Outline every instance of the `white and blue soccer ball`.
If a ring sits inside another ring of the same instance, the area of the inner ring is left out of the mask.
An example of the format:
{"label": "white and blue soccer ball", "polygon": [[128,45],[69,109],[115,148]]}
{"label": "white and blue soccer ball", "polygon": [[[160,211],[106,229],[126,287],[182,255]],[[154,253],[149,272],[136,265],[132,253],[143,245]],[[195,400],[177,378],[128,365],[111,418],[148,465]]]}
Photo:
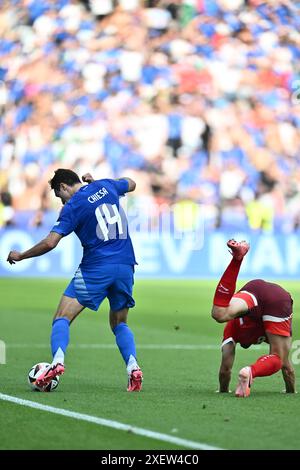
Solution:
{"label": "white and blue soccer ball", "polygon": [[58,386],[59,382],[59,376],[57,376],[53,379],[51,381],[46,387],[38,387],[35,382],[50,364],[45,362],[41,362],[32,366],[28,374],[28,382],[30,386],[30,388],[34,391],[50,392],[55,390]]}

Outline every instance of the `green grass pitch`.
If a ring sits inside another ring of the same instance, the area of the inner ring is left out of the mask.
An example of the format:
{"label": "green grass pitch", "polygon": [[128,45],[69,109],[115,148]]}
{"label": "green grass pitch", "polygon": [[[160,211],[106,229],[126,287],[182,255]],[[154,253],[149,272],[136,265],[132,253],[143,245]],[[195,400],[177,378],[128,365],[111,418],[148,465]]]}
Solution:
{"label": "green grass pitch", "polygon": [[[0,365],[0,393],[52,406],[107,419],[174,436],[226,449],[300,449],[300,395],[284,395],[281,373],[255,381],[249,399],[237,399],[231,394],[216,394],[220,352],[217,347],[221,339],[223,326],[210,319],[210,305],[216,283],[211,281],[136,281],[135,292],[136,306],[130,313],[129,323],[135,334],[139,359],[144,375],[144,387],[141,393],[127,394],[125,368],[109,328],[106,301],[97,313],[85,310],[71,326],[71,343],[66,362],[67,369],[57,390],[51,394],[30,392],[27,382],[27,372],[34,363],[50,360],[49,340],[52,317],[66,282],[62,280],[48,280],[0,279],[0,339],[6,343],[6,365]],[[38,410],[0,400],[0,449],[180,449],[176,445]],[[231,387],[234,391],[238,369],[252,362],[269,348],[265,347],[246,350],[238,348]],[[294,340],[300,339],[299,328],[300,283],[282,282],[294,297]],[[300,366],[295,364],[296,374],[299,378]],[[178,349],[167,349],[169,344]]]}

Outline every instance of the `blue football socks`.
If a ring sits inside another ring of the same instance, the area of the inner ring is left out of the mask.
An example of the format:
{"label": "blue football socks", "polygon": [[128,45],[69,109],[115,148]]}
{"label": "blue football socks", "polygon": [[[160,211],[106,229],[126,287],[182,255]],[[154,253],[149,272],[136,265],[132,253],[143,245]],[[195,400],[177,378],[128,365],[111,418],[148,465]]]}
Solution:
{"label": "blue football socks", "polygon": [[134,336],[132,332],[126,323],[119,323],[113,330],[114,335],[115,333],[116,338],[116,342],[122,356],[127,366],[130,356],[136,357],[136,351],[135,347]]}
{"label": "blue football socks", "polygon": [[52,325],[51,344],[52,354],[54,358],[59,349],[61,350],[62,358],[66,350],[69,342],[70,332],[70,320],[64,317],[61,317],[54,320]]}

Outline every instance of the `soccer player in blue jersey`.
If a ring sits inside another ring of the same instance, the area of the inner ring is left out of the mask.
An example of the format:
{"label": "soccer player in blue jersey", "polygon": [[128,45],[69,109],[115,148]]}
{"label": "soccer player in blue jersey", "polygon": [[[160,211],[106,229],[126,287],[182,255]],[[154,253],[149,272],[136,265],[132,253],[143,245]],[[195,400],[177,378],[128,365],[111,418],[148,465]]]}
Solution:
{"label": "soccer player in blue jersey", "polygon": [[85,307],[96,311],[106,296],[110,304],[110,326],[116,338],[116,343],[125,362],[128,374],[128,391],[141,391],[143,375],[137,363],[134,336],[127,324],[128,309],[135,305],[132,293],[134,278],[134,266],[136,262],[132,243],[128,231],[126,216],[119,204],[119,198],[127,193],[135,190],[136,184],[131,178],[93,180],[90,174],[84,176],[82,180],[90,184],[84,185],[76,173],[67,169],[58,169],[49,183],[56,196],[60,198],[64,205],[56,222],[47,237],[25,252],[10,251],[7,260],[10,264],[29,258],[40,256],[55,248],[63,237],[75,232],[83,245],[83,258],[73,278],[62,296],[56,312],[52,326],[51,343],[53,359],[51,364],[37,380],[37,386],[46,387],[53,377],[64,374],[64,358],[69,341],[70,324]]}

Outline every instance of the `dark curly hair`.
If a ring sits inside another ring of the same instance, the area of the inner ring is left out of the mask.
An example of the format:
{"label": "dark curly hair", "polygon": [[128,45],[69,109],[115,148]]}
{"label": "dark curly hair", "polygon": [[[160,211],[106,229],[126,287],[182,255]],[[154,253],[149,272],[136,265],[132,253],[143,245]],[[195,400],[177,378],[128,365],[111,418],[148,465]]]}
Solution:
{"label": "dark curly hair", "polygon": [[78,183],[82,183],[79,177],[74,171],[67,169],[59,169],[54,172],[55,174],[53,178],[49,181],[50,187],[55,191],[59,191],[61,182],[62,183],[64,183],[70,186],[73,186]]}

